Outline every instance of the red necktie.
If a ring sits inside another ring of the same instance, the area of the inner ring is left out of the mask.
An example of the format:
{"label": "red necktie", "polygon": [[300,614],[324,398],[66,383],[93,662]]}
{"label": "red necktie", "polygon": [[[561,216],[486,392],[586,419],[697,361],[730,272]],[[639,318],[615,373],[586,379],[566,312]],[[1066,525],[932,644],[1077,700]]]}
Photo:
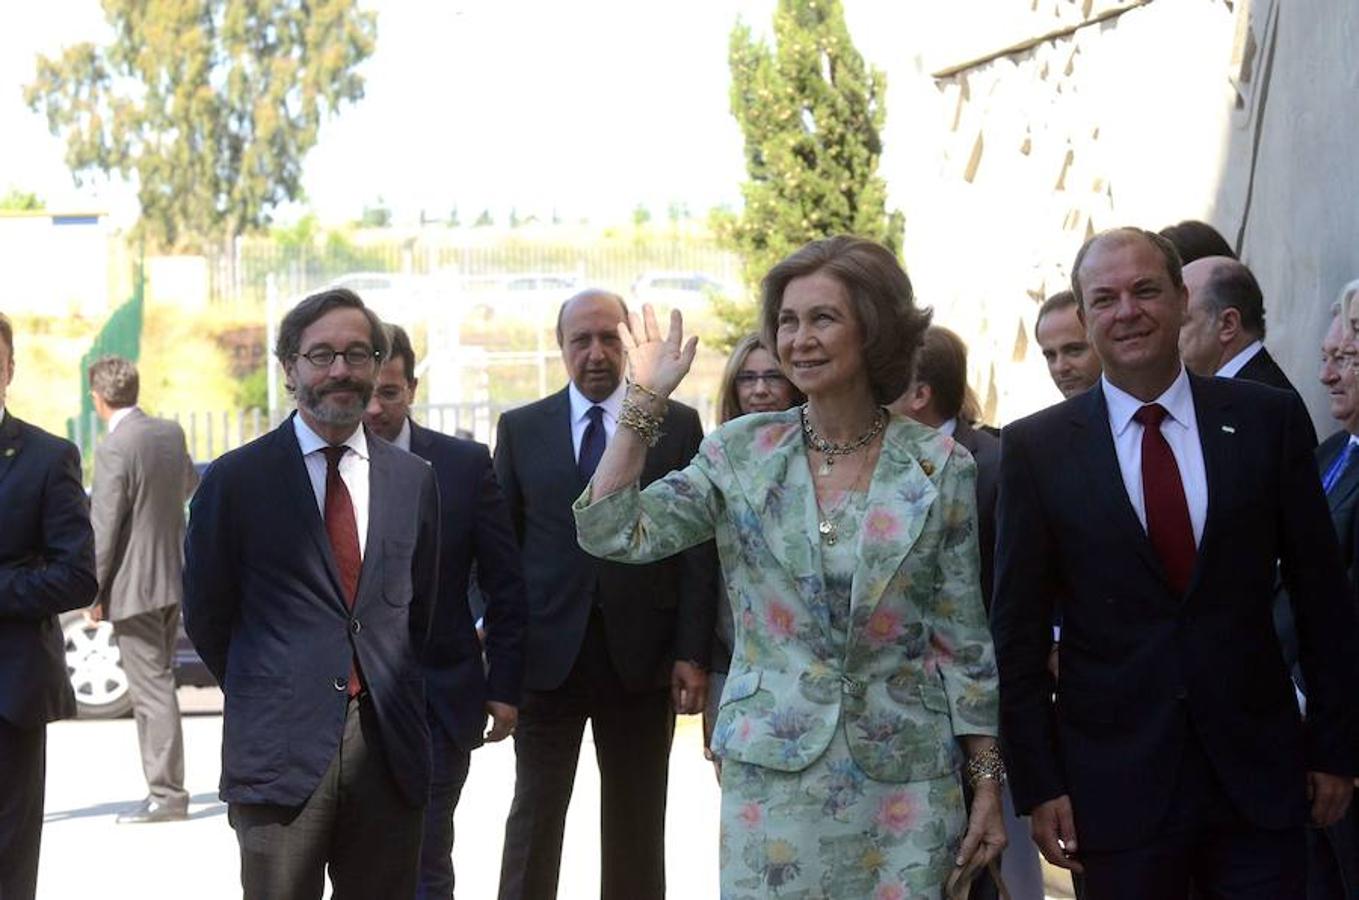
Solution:
{"label": "red necktie", "polygon": [[1183,486],[1173,453],[1160,428],[1168,412],[1158,404],[1149,404],[1141,407],[1132,418],[1143,426],[1141,464],[1144,500],[1148,535],[1164,567],[1171,586],[1181,595],[1187,591],[1195,563],[1197,551]]}
{"label": "red necktie", "polygon": [[[352,610],[355,603],[362,562],[356,519],[351,497],[339,471],[339,463],[348,448],[342,445],[323,448],[327,463],[326,489],[324,508],[325,527],[339,573],[347,607]],[[351,665],[347,691],[351,698],[362,691],[356,658]]]}

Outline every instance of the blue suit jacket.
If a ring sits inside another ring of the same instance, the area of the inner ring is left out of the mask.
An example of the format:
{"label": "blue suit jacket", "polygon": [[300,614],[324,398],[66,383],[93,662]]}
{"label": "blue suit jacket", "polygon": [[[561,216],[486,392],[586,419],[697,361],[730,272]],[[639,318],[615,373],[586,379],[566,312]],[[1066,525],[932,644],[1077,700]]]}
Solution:
{"label": "blue suit jacket", "polygon": [[[1170,802],[1184,743],[1196,736],[1235,807],[1260,828],[1301,826],[1308,812],[1305,772],[1355,773],[1355,623],[1309,438],[1306,412],[1294,395],[1241,380],[1189,376],[1208,482],[1208,510],[1193,576],[1185,596],[1175,594],[1126,494],[1100,387],[1007,426],[1003,433],[993,625],[1001,678],[1001,711],[1016,805],[1022,810],[1069,793],[1083,849],[1119,849],[1141,843],[1159,826]],[[1306,726],[1300,717],[1270,612],[1277,559],[1296,612],[1302,662],[1311,691]],[[1063,597],[1060,678],[1055,685],[1046,668],[1054,601]]]}
{"label": "blue suit jacket", "polygon": [[55,719],[74,715],[75,704],[66,669],[63,638],[56,614],[89,605],[96,594],[93,535],[88,516],[88,504],[81,485],[79,455],[74,445],[6,414],[0,425],[0,717],[20,728],[33,728]]}
{"label": "blue suit jacket", "polygon": [[[410,451],[429,462],[436,474],[441,510],[439,593],[426,654],[427,696],[433,726],[441,727],[460,749],[471,750],[482,742],[486,700],[519,706],[524,666],[522,643],[527,614],[524,585],[517,543],[505,500],[494,475],[489,451],[484,445],[432,431],[411,422]],[[468,602],[469,576],[475,563],[477,583],[485,600],[485,663]]]}
{"label": "blue suit jacket", "polygon": [[225,692],[221,797],[229,802],[301,805],[316,787],[340,744],[346,711],[346,678],[355,655],[377,714],[383,751],[396,782],[412,806],[427,802],[431,762],[422,659],[437,587],[438,501],[433,473],[427,464],[369,434],[370,484],[368,533],[355,606],[348,611],[326,533],[290,418],[274,431],[218,459],[210,467],[192,501],[186,544],[184,618],[186,631]]}

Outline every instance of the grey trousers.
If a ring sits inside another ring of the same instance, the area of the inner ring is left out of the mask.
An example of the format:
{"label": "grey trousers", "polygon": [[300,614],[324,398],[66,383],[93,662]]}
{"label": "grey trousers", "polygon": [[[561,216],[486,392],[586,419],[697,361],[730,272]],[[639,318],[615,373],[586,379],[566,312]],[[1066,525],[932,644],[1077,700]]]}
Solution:
{"label": "grey trousers", "polygon": [[341,744],[319,784],[301,807],[235,803],[228,805],[228,820],[236,832],[241,854],[241,877],[244,900],[321,900],[325,876],[329,870],[333,900],[405,900],[415,896],[425,807],[409,805],[392,777],[381,744],[376,714],[370,698],[365,695],[349,700]]}
{"label": "grey trousers", "polygon": [[181,614],[179,606],[175,605],[139,614],[112,623],[123,666],[128,678],[142,761],[150,799],[165,806],[186,808],[189,798],[184,786],[184,750],[181,723],[173,673],[173,657]]}

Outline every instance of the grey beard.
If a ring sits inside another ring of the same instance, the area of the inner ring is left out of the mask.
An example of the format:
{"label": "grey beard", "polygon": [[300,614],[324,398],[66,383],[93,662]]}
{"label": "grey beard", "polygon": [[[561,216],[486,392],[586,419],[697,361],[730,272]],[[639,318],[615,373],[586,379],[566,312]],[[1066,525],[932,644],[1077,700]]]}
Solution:
{"label": "grey beard", "polygon": [[365,409],[371,398],[372,392],[371,388],[361,389],[360,400],[353,408],[347,408],[337,405],[326,406],[324,402],[324,397],[313,388],[299,385],[297,391],[297,400],[299,407],[303,408],[317,421],[327,425],[343,426],[356,425],[362,420]]}

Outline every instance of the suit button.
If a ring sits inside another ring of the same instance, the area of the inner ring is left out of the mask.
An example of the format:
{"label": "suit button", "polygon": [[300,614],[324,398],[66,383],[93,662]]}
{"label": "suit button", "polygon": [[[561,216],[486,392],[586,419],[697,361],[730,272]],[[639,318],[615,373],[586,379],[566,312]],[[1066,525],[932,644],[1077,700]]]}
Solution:
{"label": "suit button", "polygon": [[340,691],[346,691],[348,682],[347,678],[338,677],[333,680],[332,684],[335,690]]}
{"label": "suit button", "polygon": [[1188,690],[1182,686],[1177,688],[1174,693],[1174,696],[1177,701],[1183,701],[1187,699],[1189,695]]}
{"label": "suit button", "polygon": [[350,628],[353,634],[358,634],[361,630],[361,625],[360,621],[356,619],[352,619],[350,623]]}

